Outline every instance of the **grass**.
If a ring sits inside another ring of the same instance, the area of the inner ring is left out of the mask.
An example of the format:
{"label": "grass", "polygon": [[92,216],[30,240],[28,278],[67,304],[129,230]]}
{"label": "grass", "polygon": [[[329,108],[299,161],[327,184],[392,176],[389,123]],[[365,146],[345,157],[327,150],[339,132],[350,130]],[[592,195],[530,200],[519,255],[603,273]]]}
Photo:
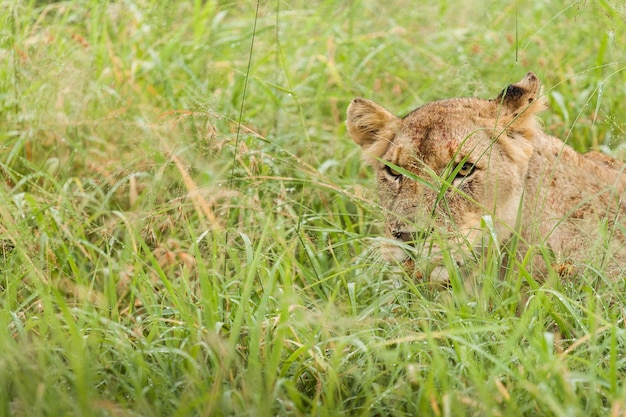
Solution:
{"label": "grass", "polygon": [[370,173],[342,125],[347,104],[356,94],[368,97],[401,114],[428,100],[456,96],[495,97],[504,86],[531,70],[540,75],[552,107],[544,116],[546,130],[565,139],[578,150],[601,149],[620,155],[624,148],[626,104],[626,11],[620,1],[576,2],[391,2],[363,1],[340,2],[110,1],[0,1],[5,11],[0,19],[0,170],[3,176],[0,191],[0,306],[0,416],[168,416],[211,415],[514,416],[518,415],[619,416],[626,414],[626,341],[624,281],[608,281],[599,269],[567,282],[535,280],[526,270],[497,280],[497,257],[489,257],[482,268],[482,289],[471,296],[459,284],[441,292],[392,272],[375,251],[382,221]]}

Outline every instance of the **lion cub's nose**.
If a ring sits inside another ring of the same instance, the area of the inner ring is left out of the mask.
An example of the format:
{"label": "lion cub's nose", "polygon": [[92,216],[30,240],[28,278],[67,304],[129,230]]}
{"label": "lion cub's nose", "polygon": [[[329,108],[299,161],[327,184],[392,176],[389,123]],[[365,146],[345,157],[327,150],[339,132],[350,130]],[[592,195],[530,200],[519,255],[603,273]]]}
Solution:
{"label": "lion cub's nose", "polygon": [[392,236],[396,239],[404,243],[409,242],[416,242],[426,240],[433,232],[433,228],[426,228],[422,229],[418,228],[419,229],[403,230],[392,231]]}
{"label": "lion cub's nose", "polygon": [[416,237],[416,234],[412,232],[396,231],[397,232],[393,232],[393,237],[398,240],[404,242],[406,242],[415,241]]}

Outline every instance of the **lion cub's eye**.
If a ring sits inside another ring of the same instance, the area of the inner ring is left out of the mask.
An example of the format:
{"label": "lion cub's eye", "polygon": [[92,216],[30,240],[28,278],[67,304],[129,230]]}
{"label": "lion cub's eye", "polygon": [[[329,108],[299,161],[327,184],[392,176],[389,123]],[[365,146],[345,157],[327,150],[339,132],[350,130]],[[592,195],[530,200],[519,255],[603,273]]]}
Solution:
{"label": "lion cub's eye", "polygon": [[458,170],[456,177],[459,178],[463,178],[468,176],[474,171],[475,165],[469,162],[464,162],[460,167]]}
{"label": "lion cub's eye", "polygon": [[384,169],[386,174],[386,175],[397,181],[401,179],[402,178],[402,174],[394,170],[394,169],[387,165],[386,164]]}

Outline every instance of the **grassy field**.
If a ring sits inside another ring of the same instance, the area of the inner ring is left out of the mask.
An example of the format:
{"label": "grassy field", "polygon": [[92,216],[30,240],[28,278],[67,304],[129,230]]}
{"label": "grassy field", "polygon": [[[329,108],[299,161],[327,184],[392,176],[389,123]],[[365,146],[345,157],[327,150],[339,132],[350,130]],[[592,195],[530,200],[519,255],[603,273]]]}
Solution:
{"label": "grassy field", "polygon": [[0,416],[537,416],[626,416],[626,290],[624,281],[607,281],[600,270],[563,283],[556,278],[541,282],[521,273],[499,281],[494,267],[480,271],[483,289],[473,296],[456,287],[438,291],[394,272],[376,252],[382,219],[376,198],[372,173],[345,132],[345,108],[355,95],[370,97],[400,115],[427,101],[454,96],[495,97],[506,85],[532,70],[541,78],[552,107],[543,116],[545,128],[579,150],[600,149],[621,156],[626,148],[626,10],[621,0],[527,2],[465,1],[225,1],[91,0],[58,2],[1,0],[0,35],[0,271]]}

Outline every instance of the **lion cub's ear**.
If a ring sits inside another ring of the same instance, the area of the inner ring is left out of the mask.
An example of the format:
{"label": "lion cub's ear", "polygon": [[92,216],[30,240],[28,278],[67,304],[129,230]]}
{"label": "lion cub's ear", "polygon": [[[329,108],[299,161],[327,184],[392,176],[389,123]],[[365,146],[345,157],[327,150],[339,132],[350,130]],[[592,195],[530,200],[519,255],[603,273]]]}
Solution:
{"label": "lion cub's ear", "polygon": [[546,98],[542,94],[541,87],[537,77],[533,72],[528,72],[526,76],[518,82],[510,85],[500,93],[500,94],[494,101],[497,105],[501,105],[502,116],[509,116],[512,129],[525,130],[527,122],[534,122],[534,115],[539,112],[547,108]]}
{"label": "lion cub's ear", "polygon": [[401,119],[397,117],[379,105],[369,100],[358,97],[353,100],[348,108],[346,125],[349,133],[354,142],[362,147],[365,152],[373,156],[378,157],[382,156],[393,139],[401,125]]}

